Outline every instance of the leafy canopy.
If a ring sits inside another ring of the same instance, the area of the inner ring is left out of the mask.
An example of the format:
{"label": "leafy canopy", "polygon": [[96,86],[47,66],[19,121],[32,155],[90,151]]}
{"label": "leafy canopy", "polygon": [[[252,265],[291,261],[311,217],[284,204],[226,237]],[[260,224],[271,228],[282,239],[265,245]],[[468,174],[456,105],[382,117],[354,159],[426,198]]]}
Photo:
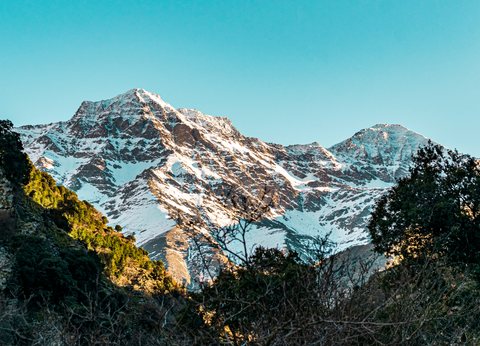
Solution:
{"label": "leafy canopy", "polygon": [[[265,248],[258,246],[249,258],[249,267],[222,268],[210,285],[203,285],[201,292],[191,294],[192,300],[186,310],[191,309],[183,317],[180,322],[185,324],[192,328],[200,328],[206,320],[211,328],[219,333],[226,327],[233,333],[239,335],[252,331],[256,323],[272,323],[276,316],[271,315],[271,311],[280,309],[284,313],[292,315],[296,312],[298,307],[304,305],[309,298],[309,283],[317,283],[317,273],[314,267],[304,262],[297,253],[292,251],[284,252],[275,248]],[[195,306],[194,301],[204,302],[201,306]],[[284,306],[278,302],[285,302]]]}
{"label": "leafy canopy", "polygon": [[469,263],[478,263],[480,259],[478,248],[480,243],[480,174],[478,162],[471,156],[458,153],[457,151],[448,151],[430,141],[427,146],[419,150],[413,158],[413,165],[409,171],[410,175],[398,181],[398,185],[394,187],[378,201],[368,226],[369,231],[376,251],[397,256],[402,259],[411,259],[434,255],[454,261]]}

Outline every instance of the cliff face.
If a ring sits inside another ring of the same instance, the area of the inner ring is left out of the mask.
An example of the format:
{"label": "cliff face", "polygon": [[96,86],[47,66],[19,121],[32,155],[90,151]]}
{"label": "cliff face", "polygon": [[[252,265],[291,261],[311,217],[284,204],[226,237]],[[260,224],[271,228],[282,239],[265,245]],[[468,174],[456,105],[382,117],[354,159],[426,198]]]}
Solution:
{"label": "cliff face", "polygon": [[157,95],[141,89],[135,89],[111,99],[97,102],[83,102],[73,118],[64,122],[18,128],[26,151],[36,166],[49,173],[61,184],[75,191],[81,199],[86,199],[107,215],[112,224],[122,224],[125,235],[134,234],[138,244],[148,250],[153,259],[162,259],[177,279],[189,283],[191,266],[187,239],[171,218],[175,214],[197,214],[200,206],[206,217],[216,224],[226,224],[231,218],[231,211],[222,203],[221,192],[231,188],[240,194],[255,197],[266,187],[277,195],[279,204],[270,216],[271,221],[257,225],[249,234],[249,245],[289,247],[303,254],[307,241],[312,237],[332,232],[332,240],[337,241],[341,248],[368,243],[365,227],[373,204],[399,177],[405,176],[413,153],[428,142],[426,138],[399,125],[379,124],[359,132],[352,137],[329,148],[325,148],[318,144],[285,146],[243,136],[227,118],[209,116],[192,109],[175,109]]}

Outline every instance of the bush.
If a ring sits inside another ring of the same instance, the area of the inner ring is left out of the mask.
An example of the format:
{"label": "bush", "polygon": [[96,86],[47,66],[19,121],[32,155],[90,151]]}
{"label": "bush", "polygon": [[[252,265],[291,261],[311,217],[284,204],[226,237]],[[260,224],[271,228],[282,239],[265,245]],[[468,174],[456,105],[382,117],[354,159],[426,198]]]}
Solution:
{"label": "bush", "polygon": [[75,293],[73,287],[75,283],[69,270],[68,265],[63,259],[56,257],[49,251],[47,242],[42,238],[34,236],[16,235],[12,240],[12,245],[18,249],[15,264],[15,270],[17,274],[20,285],[26,297],[35,296],[35,299],[40,299],[42,296],[46,298],[49,297],[55,303],[65,300],[66,297]]}
{"label": "bush", "polygon": [[4,241],[9,241],[12,236],[15,232],[17,228],[16,219],[12,212],[5,210],[0,210],[0,239]]}
{"label": "bush", "polygon": [[441,147],[430,142],[428,146],[419,150],[413,158],[413,163],[408,177],[399,180],[397,185],[379,200],[369,222],[368,227],[376,251],[390,255],[394,255],[400,260],[404,259],[411,260],[434,256],[454,262],[471,263],[480,263],[480,253],[477,248],[480,243],[480,172],[477,162],[473,157],[452,151],[445,154]]}
{"label": "bush", "polygon": [[20,137],[18,133],[12,131],[13,125],[11,121],[7,120],[0,120],[0,166],[7,179],[14,183],[14,186],[21,183],[27,184],[30,176],[30,173],[33,168],[33,166],[29,160],[27,155],[23,152],[23,146],[20,140]]}

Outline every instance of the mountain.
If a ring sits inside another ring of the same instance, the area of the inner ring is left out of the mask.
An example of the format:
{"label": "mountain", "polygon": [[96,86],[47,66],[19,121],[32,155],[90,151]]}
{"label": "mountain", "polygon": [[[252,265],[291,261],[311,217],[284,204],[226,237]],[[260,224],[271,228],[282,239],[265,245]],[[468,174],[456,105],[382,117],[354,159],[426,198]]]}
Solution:
{"label": "mountain", "polygon": [[369,243],[365,228],[372,207],[378,198],[401,177],[406,175],[413,152],[427,143],[428,139],[400,125],[379,124],[358,132],[350,138],[329,148],[317,144],[282,146],[242,135],[227,118],[206,115],[197,110],[172,107],[157,95],[141,89],[134,89],[110,99],[96,102],[85,101],[70,120],[46,125],[26,126],[18,128],[25,150],[38,168],[51,174],[58,183],[76,192],[80,199],[86,199],[106,215],[112,224],[122,224],[125,235],[134,235],[137,245],[148,250],[152,259],[162,259],[177,280],[190,283],[194,257],[189,249],[187,237],[176,227],[172,217],[181,214],[197,215],[200,207],[205,216],[218,225],[228,224],[232,214],[222,201],[222,192],[228,190],[254,198],[265,188],[275,192],[279,201],[269,220],[256,225],[249,235],[248,244],[285,247],[306,253],[310,238],[331,233],[331,239],[339,243],[339,249]]}

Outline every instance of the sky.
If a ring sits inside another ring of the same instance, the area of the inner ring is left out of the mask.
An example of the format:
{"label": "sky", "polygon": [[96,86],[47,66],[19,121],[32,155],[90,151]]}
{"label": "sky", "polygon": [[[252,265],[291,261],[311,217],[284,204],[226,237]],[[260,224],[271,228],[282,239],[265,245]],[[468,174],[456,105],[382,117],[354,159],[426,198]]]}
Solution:
{"label": "sky", "polygon": [[118,1],[0,0],[0,119],[10,119],[16,126],[69,120],[84,100],[96,101],[110,98],[134,88],[141,88],[159,95],[174,107],[194,108],[211,115],[228,117],[244,135],[284,145],[317,142],[326,148],[343,140],[360,130],[379,123],[400,124],[448,147],[480,158],[480,0],[314,0],[238,0]]}

